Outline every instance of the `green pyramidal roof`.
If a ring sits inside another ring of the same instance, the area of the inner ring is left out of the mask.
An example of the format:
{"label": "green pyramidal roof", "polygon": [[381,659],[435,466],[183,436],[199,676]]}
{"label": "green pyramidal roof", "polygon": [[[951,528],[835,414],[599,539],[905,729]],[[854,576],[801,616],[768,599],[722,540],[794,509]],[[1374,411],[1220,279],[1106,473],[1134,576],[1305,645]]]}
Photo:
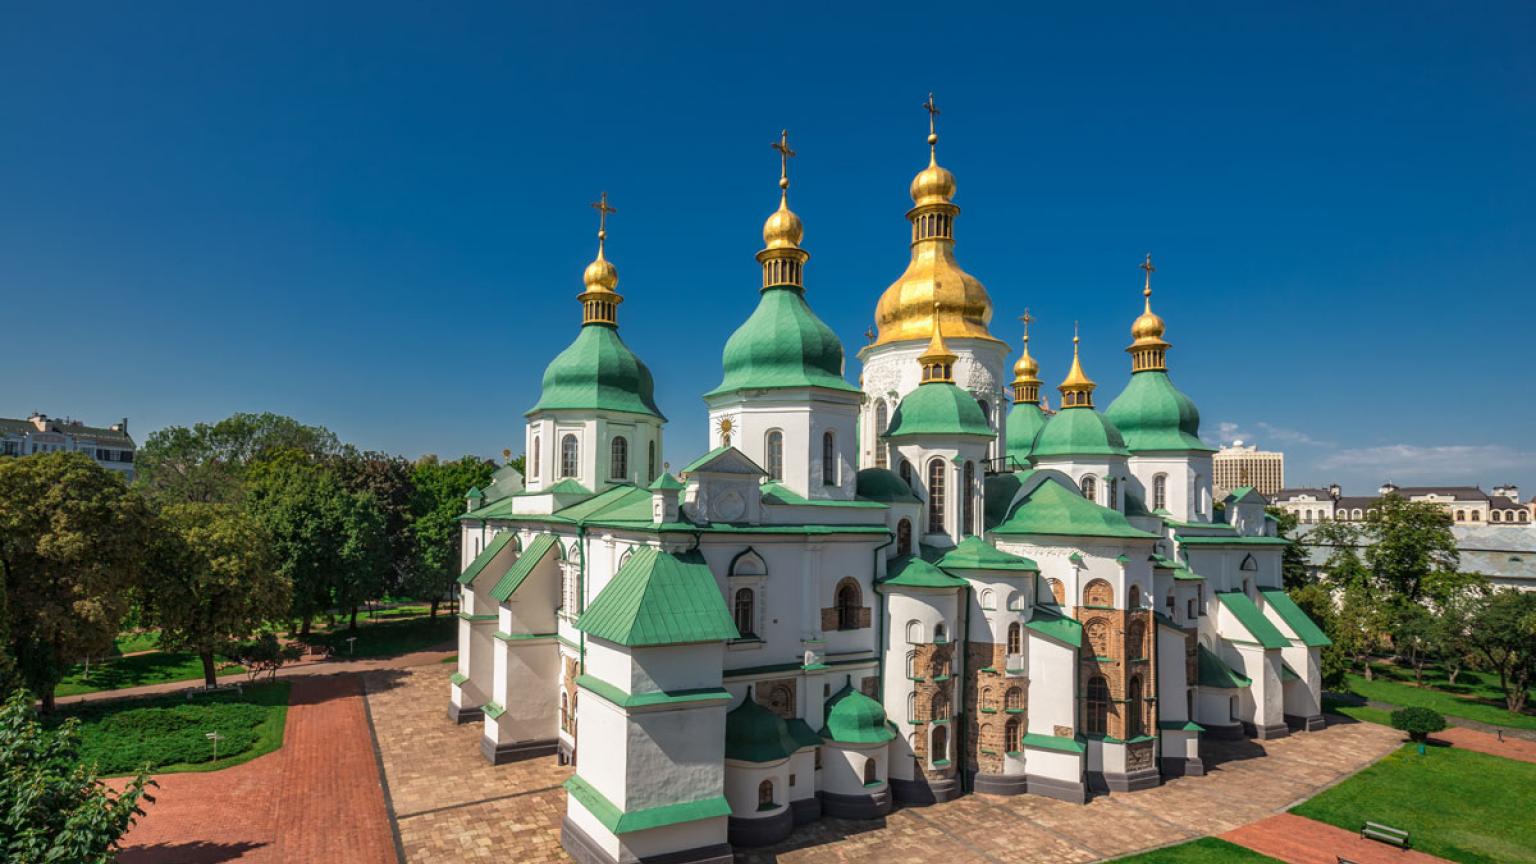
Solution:
{"label": "green pyramidal roof", "polygon": [[1016,403],[1009,411],[1006,422],[1006,454],[1026,465],[1032,451],[1034,442],[1046,422],[1047,418],[1038,405],[1033,403]]}
{"label": "green pyramidal roof", "polygon": [[902,399],[892,417],[886,434],[887,438],[921,435],[964,435],[991,438],[994,433],[974,396],[949,382],[928,382],[921,385]]}
{"label": "green pyramidal roof", "polygon": [[825,726],[821,733],[824,738],[841,743],[883,743],[895,737],[895,733],[889,727],[884,709],[879,702],[853,688],[850,680],[845,686],[831,697],[825,704]]}
{"label": "green pyramidal roof", "polygon": [[1036,459],[1049,456],[1129,456],[1121,433],[1113,422],[1089,406],[1062,409],[1047,420],[1035,439],[1030,455]]}
{"label": "green pyramidal roof", "polygon": [[742,703],[726,715],[725,758],[758,763],[777,761],[787,758],[800,747],[791,735],[785,720],[755,701],[749,688]]}
{"label": "green pyramidal roof", "polygon": [[1135,372],[1124,390],[1108,407],[1106,414],[1122,434],[1126,447],[1132,451],[1212,451],[1216,449],[1199,438],[1199,413],[1192,400],[1173,385],[1165,370]]}
{"label": "green pyramidal roof", "polygon": [[953,589],[966,587],[968,583],[964,580],[947,574],[937,566],[924,560],[920,556],[908,555],[894,560],[890,563],[887,573],[887,577],[879,582],[879,587],[890,586]]}
{"label": "green pyramidal roof", "polygon": [[1046,479],[1026,495],[1007,518],[993,529],[995,533],[1007,535],[1037,534],[1157,539],[1157,535],[1134,528],[1122,514],[1086,499],[1078,492],[1053,479]]}
{"label": "green pyramidal roof", "polygon": [[550,410],[608,410],[652,416],[663,419],[654,402],[654,384],[650,371],[621,339],[615,327],[599,324],[589,324],[582,327],[575,340],[550,363],[544,373],[540,400],[527,414]]}
{"label": "green pyramidal roof", "polygon": [[818,387],[854,392],[861,392],[843,378],[844,356],[843,346],[833,331],[815,315],[805,300],[801,290],[785,285],[763,290],[756,310],[728,339],[722,357],[724,379],[706,397],[744,389],[761,389]]}
{"label": "green pyramidal roof", "polygon": [[973,534],[967,537],[938,561],[938,565],[946,570],[955,570],[959,569],[1026,572],[1039,572],[1039,567],[1035,562],[1027,558],[1002,551]]}
{"label": "green pyramidal roof", "polygon": [[664,472],[661,476],[654,481],[647,489],[652,492],[671,491],[677,491],[685,489],[686,485],[681,482],[672,474]]}
{"label": "green pyramidal roof", "polygon": [[595,637],[630,647],[640,647],[739,639],[714,576],[699,552],[667,553],[654,548],[642,548],[635,551],[579,618],[577,628]]}

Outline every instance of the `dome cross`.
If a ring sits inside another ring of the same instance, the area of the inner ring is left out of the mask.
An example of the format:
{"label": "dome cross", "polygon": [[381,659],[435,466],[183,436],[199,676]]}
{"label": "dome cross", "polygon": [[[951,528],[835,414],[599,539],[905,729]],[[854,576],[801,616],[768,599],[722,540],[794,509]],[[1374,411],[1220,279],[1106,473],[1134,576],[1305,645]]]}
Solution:
{"label": "dome cross", "polygon": [[1156,269],[1152,262],[1152,257],[1150,252],[1146,254],[1144,262],[1139,266],[1145,273],[1144,297],[1150,297],[1151,291],[1150,283],[1151,275]]}
{"label": "dome cross", "polygon": [[922,107],[929,113],[929,122],[930,130],[928,138],[932,157],[936,158],[936,143],[938,139],[936,132],[936,118],[941,112],[936,103],[933,93],[930,91],[927,99]]}
{"label": "dome cross", "polygon": [[781,155],[781,176],[779,184],[786,195],[789,184],[788,175],[788,168],[789,160],[798,154],[788,146],[787,129],[781,131],[781,136],[780,140],[771,144],[772,148]]}
{"label": "dome cross", "polygon": [[616,208],[609,205],[606,191],[602,191],[599,201],[590,203],[590,206],[599,212],[600,218],[600,222],[598,236],[600,243],[600,253],[602,250],[603,244],[606,238],[606,219],[608,215],[617,212]]}

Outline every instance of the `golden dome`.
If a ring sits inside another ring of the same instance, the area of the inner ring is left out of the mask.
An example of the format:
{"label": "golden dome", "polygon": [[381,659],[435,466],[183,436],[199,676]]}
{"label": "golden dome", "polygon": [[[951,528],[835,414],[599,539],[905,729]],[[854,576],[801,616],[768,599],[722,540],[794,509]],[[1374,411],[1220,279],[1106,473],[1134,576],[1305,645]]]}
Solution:
{"label": "golden dome", "polygon": [[1172,346],[1163,339],[1165,331],[1165,321],[1151,310],[1150,303],[1151,290],[1150,283],[1151,273],[1155,271],[1149,253],[1141,267],[1146,273],[1144,288],[1144,312],[1134,320],[1131,330],[1134,342],[1126,349],[1133,357],[1133,372],[1166,369],[1166,350]]}
{"label": "golden dome", "polygon": [[[916,206],[950,203],[956,192],[956,180],[952,173],[937,164],[935,156],[931,154],[930,165],[915,176],[910,187],[910,194]],[[936,135],[931,135],[929,139],[936,141]]]}
{"label": "golden dome", "polygon": [[[803,238],[803,226],[800,218],[787,207],[787,196],[781,196],[780,206],[766,221],[763,228],[763,237],[766,249],[797,248]],[[787,180],[781,180],[781,187],[787,186]]]}
{"label": "golden dome", "polygon": [[586,290],[577,297],[583,308],[583,325],[594,324],[617,325],[616,314],[617,306],[624,300],[615,290],[618,283],[618,275],[616,267],[606,259],[604,250],[606,238],[606,217],[617,210],[608,204],[605,191],[599,201],[591,204],[599,213],[598,248],[596,258],[584,269],[583,280]]}
{"label": "golden dome", "polygon": [[1086,375],[1080,363],[1079,348],[1079,337],[1075,334],[1073,339],[1074,351],[1072,363],[1066,377],[1058,387],[1063,396],[1062,407],[1092,407],[1091,394],[1098,385]]}
{"label": "golden dome", "polygon": [[1015,374],[1014,385],[1039,382],[1039,363],[1030,355],[1028,346],[1029,340],[1027,325],[1030,318],[1027,312],[1024,317],[1026,323],[1026,327],[1021,355],[1012,368]]}
{"label": "golden dome", "polygon": [[1160,340],[1165,331],[1165,322],[1150,309],[1150,291],[1147,291],[1145,311],[1133,322],[1132,331],[1133,338],[1138,342],[1149,340]]}
{"label": "golden dome", "polygon": [[[597,256],[586,268],[583,275],[583,281],[588,291],[593,292],[603,291],[610,292],[614,291],[618,283],[618,274],[615,266],[605,258],[601,244]],[[600,232],[600,241],[605,238],[605,232]]]}
{"label": "golden dome", "polygon": [[921,379],[925,383],[937,381],[953,381],[953,364],[959,358],[947,347],[942,332],[941,305],[939,301],[935,300],[932,307],[932,330],[928,346],[917,359],[922,371]]}

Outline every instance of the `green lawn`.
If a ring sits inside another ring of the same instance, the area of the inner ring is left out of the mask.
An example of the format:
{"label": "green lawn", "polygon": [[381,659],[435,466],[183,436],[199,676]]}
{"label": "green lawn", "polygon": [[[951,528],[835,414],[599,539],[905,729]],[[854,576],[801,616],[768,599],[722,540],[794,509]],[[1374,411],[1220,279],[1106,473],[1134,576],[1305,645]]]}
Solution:
{"label": "green lawn", "polygon": [[134,653],[152,650],[158,647],[160,631],[150,630],[120,634],[114,642],[114,654],[119,656]]}
{"label": "green lawn", "polygon": [[1366,819],[1410,831],[1414,849],[1464,864],[1511,864],[1536,862],[1536,820],[1531,819],[1531,790],[1536,788],[1536,765],[1454,748],[1428,747],[1425,755],[1418,754],[1416,745],[1406,745],[1376,764],[1297,807],[1290,812],[1357,832]]}
{"label": "green lawn", "polygon": [[1283,864],[1278,860],[1214,837],[1207,837],[1186,843],[1114,860],[1114,864],[1230,864]]}
{"label": "green lawn", "polygon": [[[47,721],[56,724],[71,716],[81,719],[82,760],[94,764],[105,776],[130,774],[147,765],[156,773],[214,770],[244,763],[282,746],[290,686],[288,681],[276,681],[244,687],[243,695],[230,691],[202,695],[190,700],[179,694],[133,699],[92,702],[64,708]],[[212,743],[205,737],[210,731],[220,734],[218,762],[211,761]]]}
{"label": "green lawn", "polygon": [[[67,696],[161,683],[201,679],[202,663],[195,654],[154,652],[91,662],[88,677],[83,664],[72,667],[55,690],[55,696]],[[240,668],[218,657],[220,672]]]}
{"label": "green lawn", "polygon": [[1390,712],[1385,710],[1373,708],[1363,705],[1359,706],[1351,705],[1325,695],[1323,699],[1323,711],[1346,716],[1364,722],[1368,722],[1386,726],[1391,726]]}
{"label": "green lawn", "polygon": [[1403,706],[1420,706],[1435,710],[1449,717],[1460,717],[1485,723],[1523,729],[1536,729],[1536,714],[1528,710],[1521,714],[1510,713],[1505,707],[1501,696],[1488,696],[1489,691],[1485,686],[1468,684],[1469,692],[1463,695],[1425,687],[1415,687],[1411,681],[1411,670],[1407,671],[1408,682],[1395,680],[1404,670],[1392,669],[1387,674],[1379,675],[1372,681],[1367,682],[1362,676],[1352,673],[1348,675],[1347,686],[1348,690],[1364,698]]}
{"label": "green lawn", "polygon": [[[355,634],[343,628],[309,637],[311,642],[331,645],[337,659],[386,657],[430,649],[453,643],[456,637],[457,618],[440,614],[436,619],[414,618],[397,621],[382,621],[359,626]],[[356,643],[349,649],[347,638],[356,635]]]}

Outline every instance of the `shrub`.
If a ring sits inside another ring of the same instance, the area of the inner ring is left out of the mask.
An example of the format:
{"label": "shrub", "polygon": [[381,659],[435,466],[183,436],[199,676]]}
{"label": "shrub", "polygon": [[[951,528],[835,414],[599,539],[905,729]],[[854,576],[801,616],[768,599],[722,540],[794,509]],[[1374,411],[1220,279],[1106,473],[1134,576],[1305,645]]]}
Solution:
{"label": "shrub", "polygon": [[94,762],[101,773],[114,774],[147,768],[152,769],[174,764],[208,761],[211,757],[213,744],[205,735],[216,731],[221,737],[218,748],[220,756],[234,756],[253,747],[258,737],[257,727],[266,719],[267,709],[259,705],[236,703],[190,703],[171,707],[146,707],[120,711],[82,728],[81,757],[88,764]]}
{"label": "shrub", "polygon": [[1413,741],[1422,743],[1430,733],[1441,731],[1446,727],[1444,716],[1432,709],[1421,707],[1407,707],[1394,710],[1391,715],[1391,724],[1393,728],[1406,732]]}
{"label": "shrub", "polygon": [[302,650],[298,645],[292,644],[282,645],[274,634],[266,633],[251,641],[232,645],[229,650],[230,655],[246,669],[249,680],[254,680],[264,672],[268,675],[269,680],[275,677],[277,670],[287,663],[296,661],[302,657]]}

